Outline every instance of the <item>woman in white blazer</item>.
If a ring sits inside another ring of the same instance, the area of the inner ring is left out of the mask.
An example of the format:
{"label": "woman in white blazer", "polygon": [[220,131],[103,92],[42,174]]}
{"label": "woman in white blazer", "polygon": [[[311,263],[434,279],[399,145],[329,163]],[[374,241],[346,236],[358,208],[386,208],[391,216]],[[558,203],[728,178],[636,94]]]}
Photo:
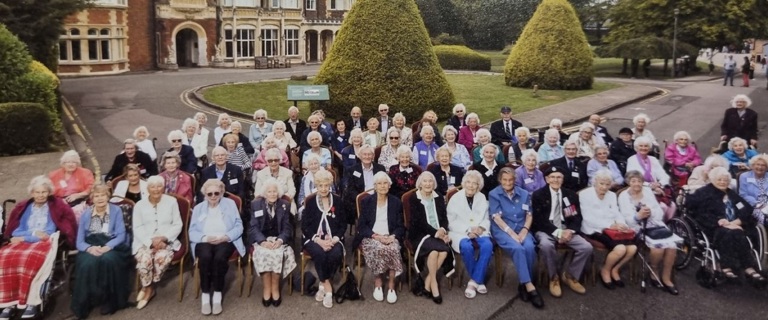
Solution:
{"label": "woman in white blazer", "polygon": [[[136,203],[142,199],[146,199],[148,196],[147,182],[140,177],[140,168],[135,164],[128,164],[124,169],[124,173],[125,179],[118,182],[114,187],[114,191],[111,196],[128,199]],[[111,202],[119,202],[120,198],[113,198]]]}
{"label": "woman in white blazer", "polygon": [[199,124],[195,119],[188,118],[183,122],[182,131],[186,134],[182,142],[184,145],[188,145],[193,148],[195,157],[198,159],[197,164],[198,167],[202,167],[202,162],[201,158],[207,155],[208,151],[208,130],[198,132]]}
{"label": "woman in white blazer", "polygon": [[290,169],[280,166],[280,162],[282,158],[280,151],[276,148],[273,148],[266,151],[265,159],[269,165],[256,173],[256,179],[254,196],[257,197],[262,196],[259,191],[263,189],[262,183],[271,177],[277,179],[281,186],[285,191],[284,195],[287,195],[291,200],[291,213],[296,213],[295,203],[293,200],[296,195],[296,188],[293,179],[293,173]]}
{"label": "woman in white blazer", "polygon": [[[670,185],[670,177],[665,171],[657,158],[649,155],[653,147],[653,142],[649,137],[642,136],[635,139],[634,146],[637,153],[628,159],[626,172],[633,171],[639,171],[643,176],[644,181],[648,184],[655,195],[660,196],[664,194],[664,186]],[[673,217],[677,208],[674,201],[660,201],[660,205],[666,217]]]}
{"label": "woman in white blazer", "polygon": [[[489,205],[485,196],[480,191],[483,186],[483,177],[477,170],[470,170],[464,176],[462,183],[462,189],[452,196],[447,207],[447,215],[449,223],[449,233],[452,249],[460,254],[470,278],[465,291],[465,297],[470,299],[475,297],[476,293],[487,294],[487,288],[485,282],[487,267],[493,252],[493,244],[490,237],[490,223],[488,211]],[[473,243],[477,243],[479,253],[476,259]]]}

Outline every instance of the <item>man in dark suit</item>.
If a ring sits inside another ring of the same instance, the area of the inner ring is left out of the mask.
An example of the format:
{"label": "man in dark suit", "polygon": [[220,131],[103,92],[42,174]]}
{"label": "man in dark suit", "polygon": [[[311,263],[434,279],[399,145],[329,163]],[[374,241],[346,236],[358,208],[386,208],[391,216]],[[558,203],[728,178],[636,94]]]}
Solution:
{"label": "man in dark suit", "polygon": [[379,104],[378,109],[379,115],[376,117],[379,122],[379,132],[386,133],[388,129],[394,125],[392,117],[388,115],[389,110],[389,106],[386,104]]}
{"label": "man in dark suit", "polygon": [[305,120],[299,119],[299,110],[296,106],[291,106],[288,111],[289,118],[285,120],[286,132],[290,133],[293,139],[298,143],[301,136],[307,128],[307,124]]}
{"label": "man in dark suit", "polygon": [[634,147],[634,139],[632,139],[633,133],[630,128],[625,127],[619,130],[619,139],[615,140],[610,146],[610,158],[615,161],[620,170],[621,170],[622,174],[626,174],[626,170],[627,162],[628,158],[636,154]]}
{"label": "man in dark suit", "polygon": [[354,224],[356,217],[356,211],[351,208],[356,208],[356,198],[358,194],[367,190],[373,187],[373,176],[379,172],[386,172],[386,169],[381,165],[377,163],[373,163],[374,155],[374,149],[367,145],[365,145],[358,150],[360,161],[348,169],[344,169],[344,182],[345,188],[342,197],[345,207],[351,209],[345,211],[348,213],[347,220],[349,224]]}
{"label": "man in dark suit", "polygon": [[[213,149],[212,153],[213,163],[201,171],[201,177],[198,183],[200,186],[210,179],[216,179],[220,180],[224,183],[226,191],[239,197],[244,201],[246,181],[242,171],[238,166],[227,163],[228,152],[222,146],[218,146]],[[205,198],[201,191],[198,190],[197,202],[200,203]]]}
{"label": "man in dark suit", "polygon": [[501,119],[494,122],[491,126],[490,131],[492,138],[492,142],[500,147],[517,143],[517,139],[515,135],[515,129],[523,126],[523,124],[516,120],[512,119],[511,110],[510,106],[502,106],[500,112]]}
{"label": "man in dark suit", "polygon": [[[560,286],[561,280],[572,290],[580,294],[585,294],[585,289],[578,281],[588,260],[592,255],[593,248],[586,240],[577,234],[580,230],[583,218],[580,211],[579,196],[574,192],[567,189],[561,188],[565,177],[568,171],[553,165],[545,172],[547,185],[534,192],[531,199],[533,209],[531,231],[537,240],[537,245],[539,249],[539,254],[544,260],[547,267],[550,282],[549,287],[551,295],[559,298],[562,294]],[[575,254],[566,272],[564,271],[561,278],[557,269],[557,244],[569,247],[574,250]]]}
{"label": "man in dark suit", "polygon": [[148,178],[149,176],[158,175],[158,170],[157,163],[154,162],[149,155],[137,149],[136,143],[134,139],[126,139],[124,142],[124,151],[116,156],[114,160],[111,168],[104,178],[105,181],[110,181],[116,177],[122,175],[125,166],[132,163],[138,165],[140,169],[140,173],[143,178]]}
{"label": "man in dark suit", "polygon": [[598,114],[594,114],[589,117],[589,121],[595,128],[594,135],[607,146],[614,140],[612,136],[608,133],[608,129],[600,125],[602,119]]}
{"label": "man in dark suit", "polygon": [[751,104],[751,100],[745,95],[739,95],[735,96],[732,102],[733,107],[726,110],[724,116],[721,126],[721,141],[728,141],[734,137],[738,137],[743,139],[753,146],[757,144],[758,120],[758,114],[753,110],[748,108]]}
{"label": "man in dark suit", "polygon": [[350,114],[350,119],[345,120],[346,130],[350,131],[356,128],[359,128],[364,131],[367,130],[366,123],[361,117],[362,113],[359,107],[356,106],[351,109]]}
{"label": "man in dark suit", "polygon": [[586,163],[582,162],[577,158],[578,147],[575,141],[568,141],[563,145],[565,156],[551,161],[551,166],[556,166],[565,169],[565,176],[563,184],[564,188],[578,192],[588,186],[587,167]]}

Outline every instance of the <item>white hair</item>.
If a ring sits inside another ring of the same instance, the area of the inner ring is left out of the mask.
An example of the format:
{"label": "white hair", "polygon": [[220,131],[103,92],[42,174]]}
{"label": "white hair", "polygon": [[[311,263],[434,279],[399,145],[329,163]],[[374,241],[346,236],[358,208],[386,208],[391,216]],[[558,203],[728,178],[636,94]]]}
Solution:
{"label": "white hair", "polygon": [[480,120],[478,115],[477,114],[473,112],[473,113],[468,114],[465,119],[465,121],[470,121],[468,120],[473,119],[477,120],[477,121],[479,125]]}
{"label": "white hair", "polygon": [[156,176],[150,176],[147,180],[147,187],[155,186],[156,185],[165,186],[165,181],[163,177],[158,175],[154,175]]}
{"label": "white hair", "polygon": [[454,106],[452,111],[454,115],[456,114],[458,110],[463,110],[466,114],[466,108],[464,104],[463,103],[459,103]]}
{"label": "white hair", "polygon": [[491,136],[490,132],[488,129],[484,128],[480,128],[476,133],[476,136],[478,139],[482,136],[487,136],[490,140]]}
{"label": "white hair", "polygon": [[197,131],[198,125],[199,127],[199,122],[197,122],[197,120],[189,118],[188,118],[184,120],[181,130],[185,132],[188,127],[194,127]]}
{"label": "white hair", "polygon": [[144,131],[148,134],[146,135],[149,136],[149,133],[147,128],[145,127],[147,126],[140,126],[136,128],[133,133],[133,137],[136,139],[138,139],[138,133],[143,130]]}
{"label": "white hair", "polygon": [[638,125],[636,124],[640,121],[638,120],[644,120],[644,121],[646,125],[650,124],[651,118],[650,120],[649,116],[643,113],[640,113],[634,117],[633,118],[633,124]]}
{"label": "white hair", "polygon": [[550,137],[554,137],[559,139],[560,135],[559,136],[559,131],[556,129],[547,129],[545,132],[544,137],[545,135],[545,140]]}
{"label": "white hair", "polygon": [[425,134],[429,131],[432,131],[433,135],[434,133],[434,128],[433,130],[432,126],[426,125],[422,127],[420,131],[420,136],[423,138]]}
{"label": "white hair", "polygon": [[28,193],[31,195],[34,190],[39,187],[45,187],[49,194],[53,194],[54,190],[54,186],[52,181],[48,177],[44,175],[40,175],[32,178],[27,188]]}
{"label": "white hair", "polygon": [[278,180],[272,177],[270,177],[265,180],[261,186],[261,190],[258,191],[260,195],[264,196],[269,188],[271,187],[275,187],[277,191],[277,197],[278,199],[282,197],[284,193],[283,189],[281,185]]}
{"label": "white hair", "polygon": [[465,174],[461,182],[462,188],[466,188],[465,184],[474,180],[478,185],[478,190],[482,189],[484,185],[484,180],[482,175],[479,171],[475,170],[470,170],[465,173]]}
{"label": "white hair", "polygon": [[262,109],[259,109],[255,111],[253,115],[254,120],[260,115],[262,115],[266,120],[267,116],[267,112],[266,111]]}
{"label": "white hair", "polygon": [[217,124],[218,125],[220,125],[223,119],[228,119],[231,123],[231,117],[226,113],[222,113],[218,115]]}
{"label": "white hair", "polygon": [[421,186],[426,179],[430,179],[434,182],[436,182],[435,176],[430,172],[428,171],[423,171],[419,176],[415,184],[416,189],[421,190]]}
{"label": "white hair", "polygon": [[745,101],[746,103],[746,107],[750,107],[752,105],[752,101],[747,95],[743,94],[737,94],[731,101],[731,106],[735,108],[738,101]]}
{"label": "white hair", "polygon": [[286,126],[284,122],[280,120],[276,120],[272,125],[273,131],[279,128],[285,130],[286,128]]}
{"label": "white hair", "polygon": [[530,157],[533,157],[535,162],[538,163],[538,154],[535,150],[531,149],[527,149],[523,151],[521,155],[521,159],[524,161]]}
{"label": "white hair", "polygon": [[731,177],[730,173],[727,168],[723,167],[717,167],[710,170],[707,176],[710,182],[714,181],[718,178],[722,176],[726,176]]}
{"label": "white hair", "polygon": [[396,151],[396,157],[399,159],[401,155],[408,155],[409,158],[412,158],[411,148],[410,150],[409,147],[405,145],[400,145]]}
{"label": "white hair", "polygon": [[613,177],[611,172],[607,169],[601,169],[599,170],[598,170],[593,178],[594,182],[601,181],[608,181],[613,184]]}
{"label": "white hair", "polygon": [[373,176],[373,184],[375,184],[379,182],[386,181],[391,187],[392,182],[391,178],[389,176],[386,172],[382,171],[380,171]]}
{"label": "white hair", "polygon": [[172,140],[177,140],[175,139],[183,140],[185,135],[184,134],[182,131],[178,130],[174,130],[170,132],[169,133],[167,137],[169,143],[172,143]]}
{"label": "white hair", "polygon": [[652,142],[651,139],[645,136],[641,136],[636,139],[635,140],[633,145],[635,150],[636,148],[637,150],[638,146],[639,146],[644,144],[650,146],[648,147],[652,146]]}
{"label": "white hair", "polygon": [[588,129],[592,129],[594,132],[595,128],[594,125],[588,122],[585,122],[581,124],[579,128],[579,132],[582,132]]}
{"label": "white hair", "polygon": [[549,127],[552,128],[556,126],[561,127],[562,127],[562,121],[560,119],[554,118],[550,121]]}
{"label": "white hair", "polygon": [[60,165],[62,165],[66,162],[71,161],[75,162],[78,166],[82,165],[80,157],[76,150],[70,150],[68,151],[67,151],[61,156],[60,161]]}
{"label": "white hair", "polygon": [[739,137],[735,137],[731,139],[730,139],[728,143],[728,149],[732,151],[734,147],[738,144],[742,144],[746,146],[745,147],[747,146],[747,142],[746,140]]}
{"label": "white hair", "polygon": [[676,140],[683,137],[689,139],[687,140],[691,140],[691,137],[689,133],[685,131],[679,131],[674,134],[673,139]]}
{"label": "white hair", "polygon": [[517,135],[520,133],[525,133],[526,137],[530,137],[530,130],[526,127],[519,127],[514,130],[515,135]]}

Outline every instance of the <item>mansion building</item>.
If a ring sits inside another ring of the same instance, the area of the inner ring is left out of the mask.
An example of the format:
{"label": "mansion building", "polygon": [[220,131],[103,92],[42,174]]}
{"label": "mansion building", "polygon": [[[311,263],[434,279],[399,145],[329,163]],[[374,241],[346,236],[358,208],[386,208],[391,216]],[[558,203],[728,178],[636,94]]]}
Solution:
{"label": "mansion building", "polygon": [[328,53],[345,15],[356,0],[95,0],[93,6],[67,18],[59,43],[59,63],[58,74],[62,76],[83,76],[186,67],[216,67],[239,68],[254,67],[257,61],[267,59],[289,60],[293,64],[322,62]]}

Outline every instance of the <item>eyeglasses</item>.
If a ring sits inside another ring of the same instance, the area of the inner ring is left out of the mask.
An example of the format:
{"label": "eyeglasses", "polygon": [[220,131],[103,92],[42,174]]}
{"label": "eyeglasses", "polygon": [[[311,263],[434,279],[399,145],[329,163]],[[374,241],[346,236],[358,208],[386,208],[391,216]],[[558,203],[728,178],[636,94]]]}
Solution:
{"label": "eyeglasses", "polygon": [[281,160],[277,159],[270,159],[266,161],[270,163],[278,162]]}
{"label": "eyeglasses", "polygon": [[264,117],[256,117],[255,120],[263,120],[266,118]]}
{"label": "eyeglasses", "polygon": [[210,192],[206,194],[208,197],[220,196],[222,194],[219,192]]}
{"label": "eyeglasses", "polygon": [[386,112],[389,110],[387,109],[380,109],[379,112]]}
{"label": "eyeglasses", "polygon": [[593,131],[583,131],[583,133],[592,134],[593,134]]}
{"label": "eyeglasses", "polygon": [[390,140],[398,140],[401,138],[399,137],[390,137]]}
{"label": "eyeglasses", "polygon": [[182,142],[182,140],[180,139],[174,139],[170,141],[172,141],[172,143]]}

